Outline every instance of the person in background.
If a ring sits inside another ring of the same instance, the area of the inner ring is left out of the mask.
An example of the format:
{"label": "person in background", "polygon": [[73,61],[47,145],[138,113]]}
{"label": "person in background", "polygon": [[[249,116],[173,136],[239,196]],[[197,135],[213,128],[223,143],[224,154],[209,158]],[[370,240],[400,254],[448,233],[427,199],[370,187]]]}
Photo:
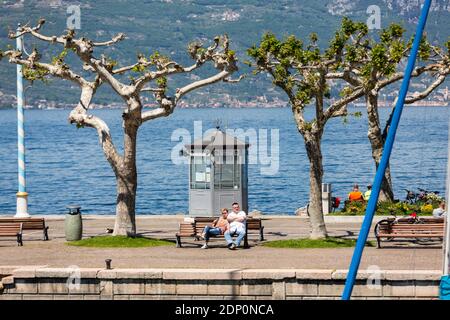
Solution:
{"label": "person in background", "polygon": [[368,201],[370,197],[372,189],[372,185],[367,185],[367,192],[366,190],[363,197],[365,201]]}
{"label": "person in background", "polygon": [[445,206],[445,202],[441,202],[439,205],[439,207],[433,210],[433,217],[439,218],[441,217],[445,217],[446,215]]}
{"label": "person in background", "polygon": [[353,189],[353,191],[348,194],[348,199],[350,202],[355,201],[364,201],[363,195],[359,190],[359,186],[356,184],[354,184]]}
{"label": "person in background", "polygon": [[[225,240],[226,238],[228,249],[233,250],[237,248],[240,244],[246,233],[246,229],[245,225],[247,217],[246,213],[240,210],[240,205],[236,202],[232,204],[232,212],[228,214],[228,221],[230,224],[228,230],[224,234]],[[237,234],[236,242],[233,242],[232,237],[233,234]]]}
{"label": "person in background", "polygon": [[205,241],[205,244],[200,248],[205,249],[209,248],[208,243],[211,235],[215,236],[218,235],[224,234],[227,229],[228,229],[229,225],[229,223],[227,219],[228,214],[228,210],[227,208],[223,208],[222,210],[221,208],[221,216],[213,222],[211,226],[207,226],[205,227],[201,236]]}

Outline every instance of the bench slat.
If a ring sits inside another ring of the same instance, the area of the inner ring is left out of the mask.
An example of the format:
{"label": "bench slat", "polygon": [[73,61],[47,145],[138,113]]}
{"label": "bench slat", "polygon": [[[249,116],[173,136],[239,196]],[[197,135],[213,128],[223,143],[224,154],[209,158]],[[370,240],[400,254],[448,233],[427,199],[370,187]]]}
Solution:
{"label": "bench slat", "polygon": [[44,229],[45,227],[45,219],[43,218],[0,218],[0,224],[11,223],[22,223],[23,225],[23,230],[37,230]]}

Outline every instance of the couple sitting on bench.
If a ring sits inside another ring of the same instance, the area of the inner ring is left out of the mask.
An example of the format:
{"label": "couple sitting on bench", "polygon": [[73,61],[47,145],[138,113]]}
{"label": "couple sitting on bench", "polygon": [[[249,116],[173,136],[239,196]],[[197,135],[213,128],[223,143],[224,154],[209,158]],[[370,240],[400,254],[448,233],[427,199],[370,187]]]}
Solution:
{"label": "couple sitting on bench", "polygon": [[[211,226],[207,226],[205,227],[201,236],[205,240],[205,244],[200,248],[205,249],[209,248],[208,247],[208,243],[210,236],[224,235],[227,245],[230,250],[236,249],[240,244],[246,233],[245,222],[246,224],[246,213],[240,210],[240,205],[236,202],[232,204],[232,211],[230,214],[226,208],[221,209],[221,216],[213,222]],[[235,242],[232,239],[232,235],[237,235],[237,238]]]}

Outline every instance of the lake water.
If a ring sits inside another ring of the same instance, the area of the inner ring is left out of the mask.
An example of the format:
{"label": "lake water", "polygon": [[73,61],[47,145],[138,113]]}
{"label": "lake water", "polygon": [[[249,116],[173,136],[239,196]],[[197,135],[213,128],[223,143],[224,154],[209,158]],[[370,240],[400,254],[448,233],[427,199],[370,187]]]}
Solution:
{"label": "lake water", "polygon": [[[278,214],[294,214],[296,208],[306,205],[308,198],[309,179],[308,174],[309,166],[302,138],[297,131],[290,109],[180,109],[168,118],[160,119],[146,123],[140,128],[138,142],[138,185],[137,214],[165,214],[186,213],[188,209],[188,166],[172,164],[171,152],[178,142],[170,140],[174,130],[184,128],[193,134],[195,121],[202,121],[203,130],[215,127],[215,121],[220,118],[223,125],[231,128],[279,130],[279,171],[274,175],[263,175],[260,170],[268,165],[254,164],[249,166],[249,210],[258,209],[265,213]],[[34,214],[61,214],[66,212],[66,206],[70,204],[80,204],[84,213],[111,214],[115,212],[115,180],[111,169],[104,157],[95,130],[91,128],[78,129],[66,121],[69,110],[26,110],[27,190],[29,194],[29,213]],[[397,198],[404,199],[404,188],[422,188],[444,192],[447,166],[449,109],[438,107],[409,107],[404,110],[391,160],[394,187]],[[372,183],[375,171],[367,135],[367,124],[365,116],[361,118],[350,118],[345,125],[341,119],[334,119],[328,123],[323,140],[324,182],[331,183],[334,196],[346,197],[353,183],[359,183],[365,190],[365,185]],[[0,110],[0,214],[11,214],[15,212],[15,194],[17,190],[17,131],[15,110]],[[121,142],[121,110],[96,110],[95,114],[102,117],[110,126],[112,134],[120,150]],[[389,109],[381,109],[380,114],[384,125]]]}

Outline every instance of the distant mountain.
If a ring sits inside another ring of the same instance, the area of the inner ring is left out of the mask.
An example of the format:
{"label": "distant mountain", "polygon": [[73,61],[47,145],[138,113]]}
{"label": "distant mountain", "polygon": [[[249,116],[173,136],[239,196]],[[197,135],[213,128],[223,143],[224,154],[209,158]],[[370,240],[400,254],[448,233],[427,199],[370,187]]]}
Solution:
{"label": "distant mountain", "polygon": [[[325,46],[344,15],[364,22],[368,19],[367,8],[371,5],[378,5],[381,11],[383,28],[393,21],[402,23],[412,34],[420,9],[418,0],[326,0],[296,1],[280,0],[271,2],[256,0],[241,1],[237,0],[121,0],[114,1],[18,0],[0,0],[0,48],[16,44],[7,38],[8,29],[15,29],[18,22],[34,24],[41,16],[47,20],[42,32],[46,34],[59,34],[66,28],[67,8],[71,5],[79,5],[81,9],[81,30],[77,32],[97,40],[104,40],[119,32],[124,32],[129,38],[116,47],[107,50],[107,54],[111,56],[122,65],[133,63],[137,53],[141,52],[149,55],[155,50],[171,56],[182,63],[187,64],[191,61],[186,53],[186,45],[196,38],[205,41],[219,34],[228,33],[241,61],[246,60],[245,50],[258,41],[264,32],[271,31],[280,36],[294,34],[300,37],[305,37],[312,32],[318,33],[321,46]],[[283,95],[272,87],[270,79],[263,76],[251,76],[238,85],[232,84],[217,85],[197,92],[186,99],[188,104],[232,105],[241,102],[257,101],[256,104],[263,104],[277,98],[285,99]],[[55,80],[47,85],[36,83],[27,92],[28,103],[36,105],[40,99],[59,103],[73,104],[78,101],[78,90],[72,90],[70,84]],[[427,35],[434,41],[443,42],[449,37],[450,5],[448,0],[434,0],[427,27]],[[15,93],[15,67],[2,60],[0,64],[0,105],[8,102]],[[104,86],[99,92],[95,102],[101,104],[120,103],[111,91]],[[27,36],[26,48],[30,51],[34,45],[47,57],[59,52]],[[247,66],[241,64],[241,72],[246,73],[250,71]],[[174,82],[179,83],[190,79],[178,77]],[[197,75],[203,75],[209,71],[205,70]]]}

